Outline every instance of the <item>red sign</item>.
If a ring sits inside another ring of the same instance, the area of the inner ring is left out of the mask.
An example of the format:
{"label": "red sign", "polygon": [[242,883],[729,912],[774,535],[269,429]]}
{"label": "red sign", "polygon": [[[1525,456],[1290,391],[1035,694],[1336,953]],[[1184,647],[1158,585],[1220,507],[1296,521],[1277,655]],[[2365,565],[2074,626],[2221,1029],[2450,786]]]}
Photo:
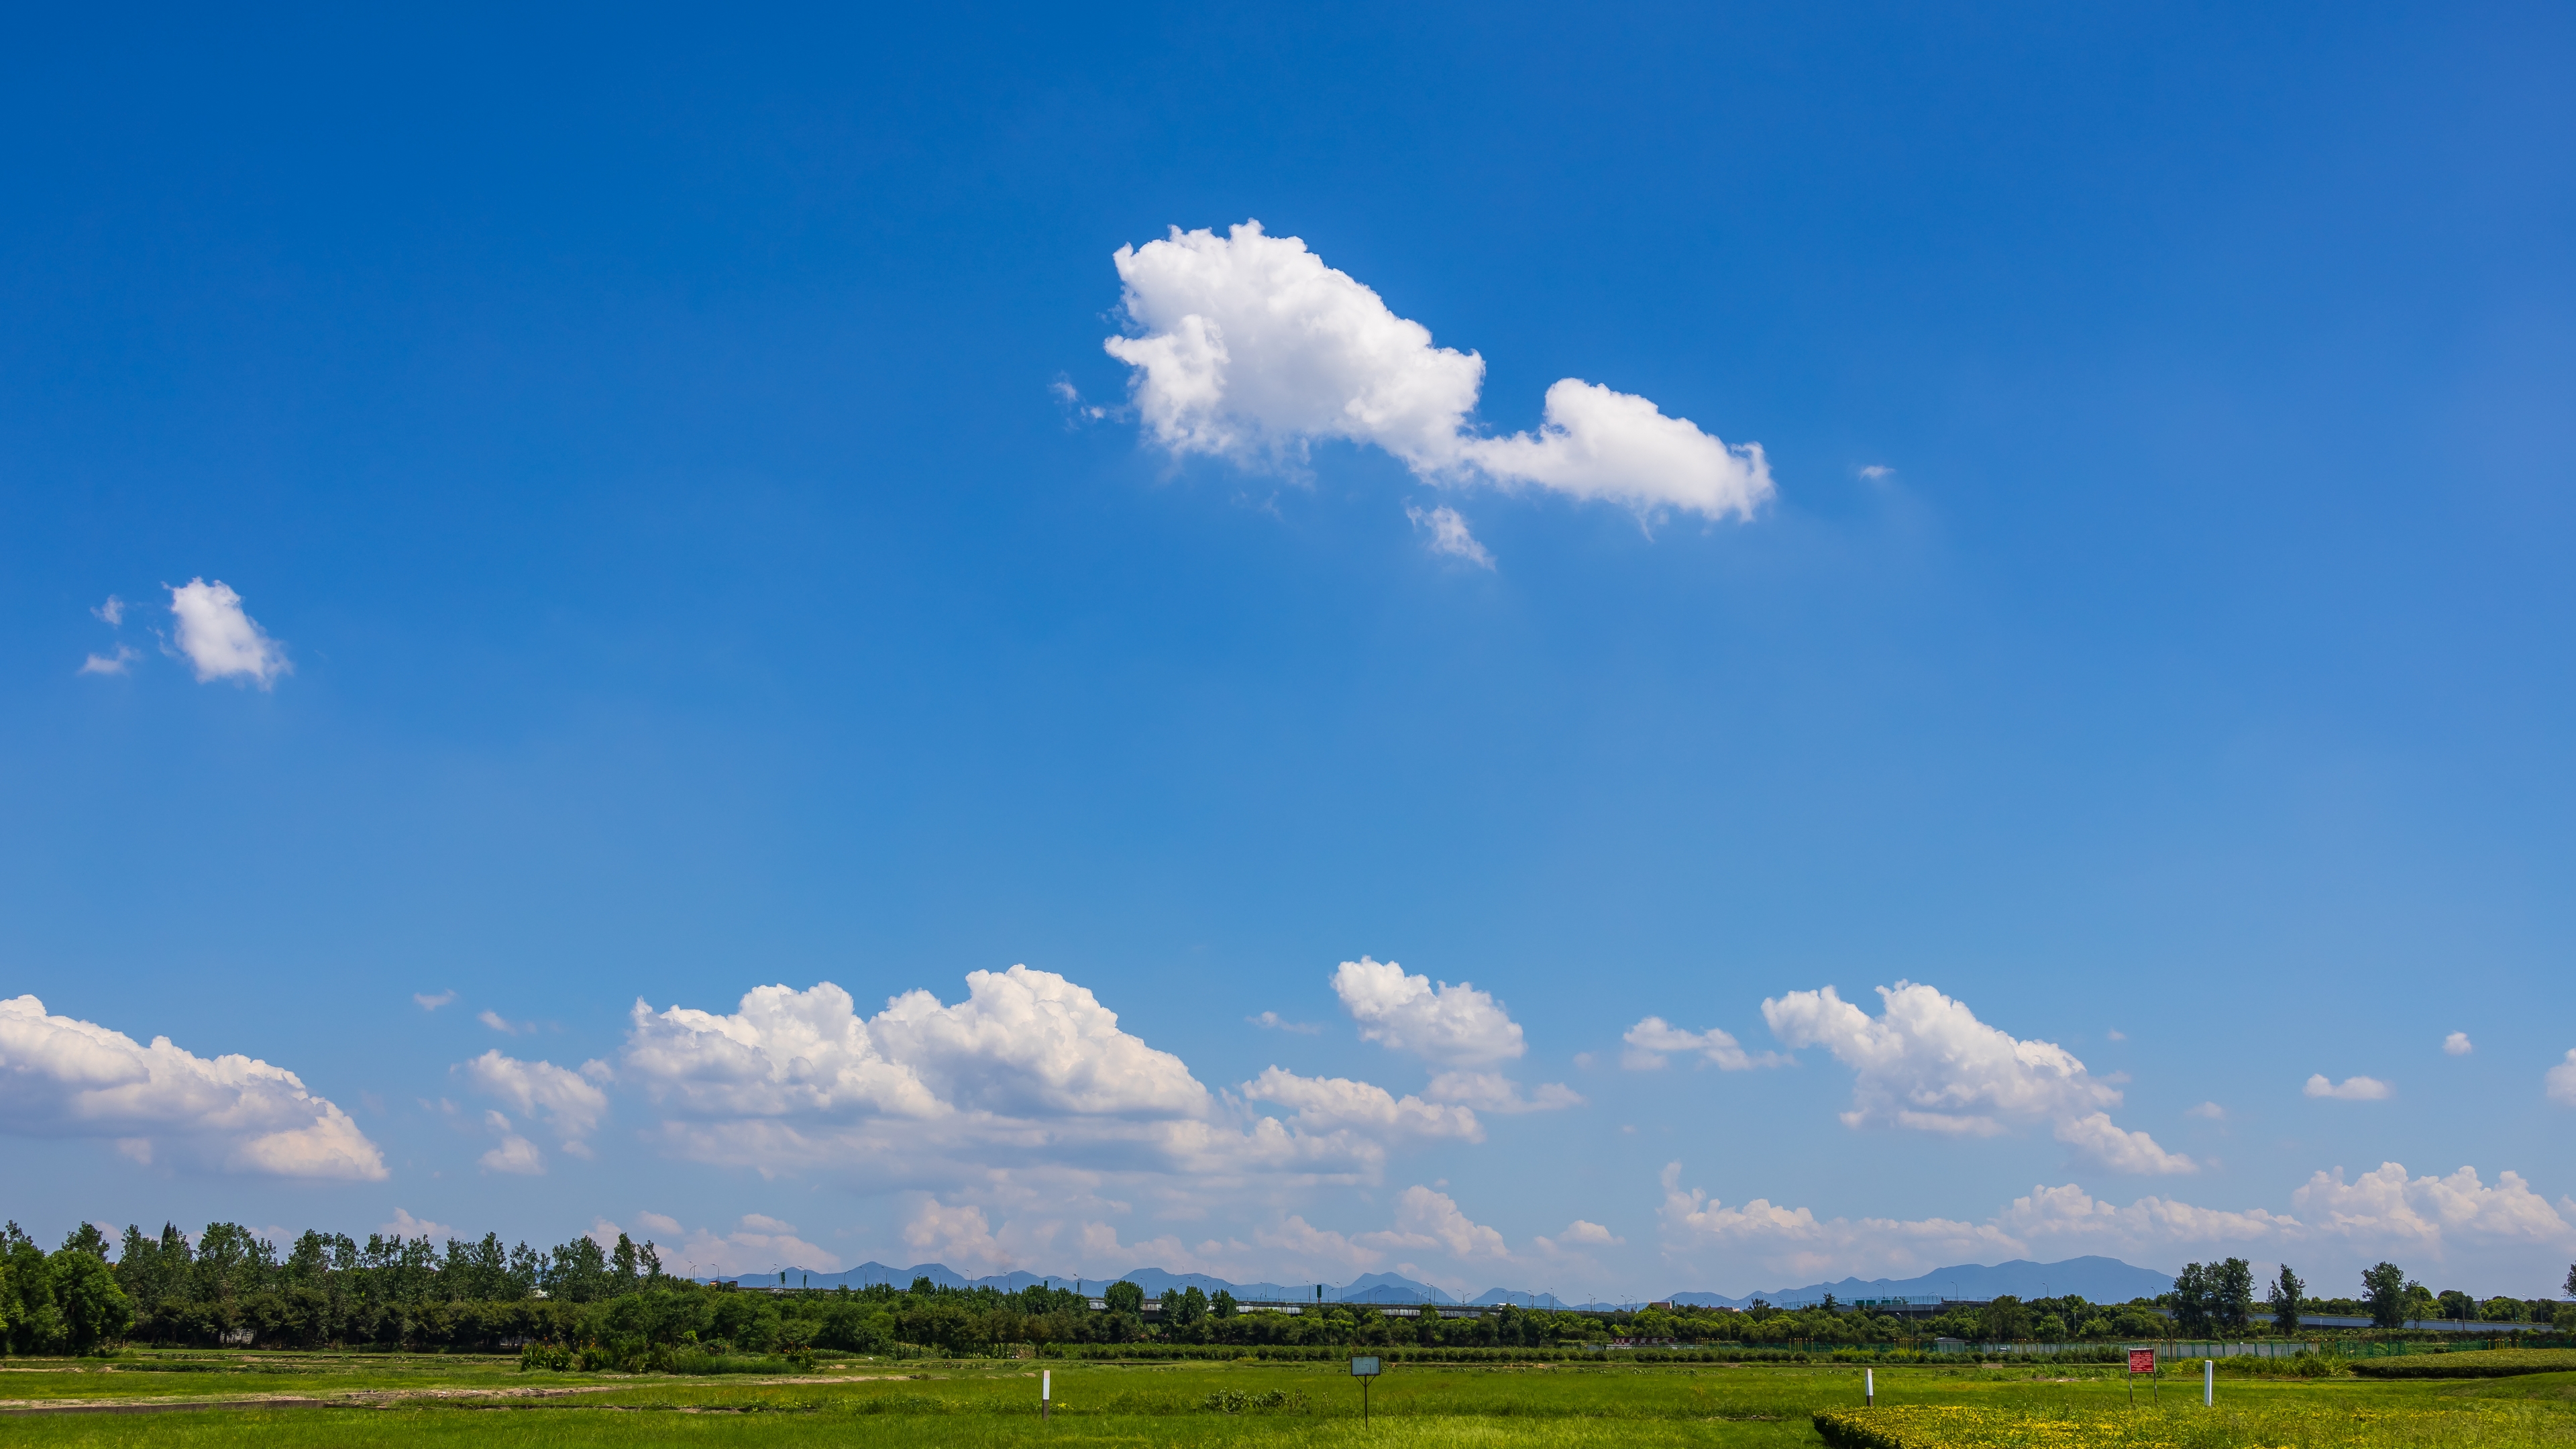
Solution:
{"label": "red sign", "polygon": [[2151,1374],[2155,1372],[2156,1356],[2154,1349],[2131,1349],[2128,1356],[2130,1374]]}

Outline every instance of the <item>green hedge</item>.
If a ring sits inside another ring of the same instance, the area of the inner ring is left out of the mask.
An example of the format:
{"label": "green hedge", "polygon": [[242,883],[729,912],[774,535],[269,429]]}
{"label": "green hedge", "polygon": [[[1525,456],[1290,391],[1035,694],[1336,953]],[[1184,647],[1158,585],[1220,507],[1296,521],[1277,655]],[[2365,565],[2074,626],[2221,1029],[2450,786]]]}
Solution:
{"label": "green hedge", "polygon": [[2350,1366],[2355,1375],[2388,1379],[2435,1379],[2503,1377],[2576,1370],[2576,1349],[2503,1349],[2432,1354],[2415,1354],[2354,1361]]}

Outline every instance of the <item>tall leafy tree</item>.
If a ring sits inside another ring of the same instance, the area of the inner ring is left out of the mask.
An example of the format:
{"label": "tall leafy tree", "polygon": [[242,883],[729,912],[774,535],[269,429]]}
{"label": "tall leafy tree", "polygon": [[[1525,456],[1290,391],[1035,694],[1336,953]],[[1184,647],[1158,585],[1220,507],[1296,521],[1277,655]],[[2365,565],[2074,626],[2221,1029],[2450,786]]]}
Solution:
{"label": "tall leafy tree", "polygon": [[2275,1333],[2286,1336],[2297,1334],[2301,1323],[2304,1285],[2287,1264],[2283,1264],[2268,1294],[2267,1303],[2273,1315]]}
{"label": "tall leafy tree", "polygon": [[2176,1276],[2169,1300],[2177,1327],[2186,1335],[2201,1335],[2211,1331],[2216,1295],[2213,1268],[2197,1262],[2188,1263]]}
{"label": "tall leafy tree", "polygon": [[2231,1257],[2215,1266],[2211,1274],[2211,1320],[2220,1332],[2240,1334],[2249,1331],[2254,1293],[2254,1280],[2247,1260]]}
{"label": "tall leafy tree", "polygon": [[2375,1326],[2385,1329],[2401,1328],[2406,1316],[2408,1283],[2404,1271],[2392,1263],[2383,1261],[2362,1273],[2363,1297],[2370,1309]]}
{"label": "tall leafy tree", "polygon": [[84,1248],[67,1248],[52,1256],[48,1264],[54,1297],[60,1311],[65,1346],[76,1354],[89,1355],[121,1342],[134,1321],[131,1304],[116,1282],[114,1273],[99,1255]]}

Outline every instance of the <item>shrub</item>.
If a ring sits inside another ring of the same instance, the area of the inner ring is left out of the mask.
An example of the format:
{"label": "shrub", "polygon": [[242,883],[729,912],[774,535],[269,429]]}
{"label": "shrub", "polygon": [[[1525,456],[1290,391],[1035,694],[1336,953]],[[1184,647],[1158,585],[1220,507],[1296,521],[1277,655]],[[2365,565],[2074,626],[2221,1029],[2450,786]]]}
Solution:
{"label": "shrub", "polygon": [[2429,1354],[2411,1354],[2353,1361],[2352,1372],[2371,1378],[2402,1379],[2488,1378],[2576,1370],[2576,1350],[2554,1349],[2506,1349]]}

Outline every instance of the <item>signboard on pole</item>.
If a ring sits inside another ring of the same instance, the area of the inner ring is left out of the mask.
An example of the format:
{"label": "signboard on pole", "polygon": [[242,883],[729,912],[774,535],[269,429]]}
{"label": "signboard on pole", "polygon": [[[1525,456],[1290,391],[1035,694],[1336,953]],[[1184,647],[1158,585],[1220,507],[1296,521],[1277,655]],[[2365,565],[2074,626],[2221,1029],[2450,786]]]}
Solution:
{"label": "signboard on pole", "polygon": [[2150,1349],[2131,1349],[2128,1353],[2129,1373],[2134,1374],[2151,1374],[2155,1372],[2156,1350]]}
{"label": "signboard on pole", "polygon": [[1355,1356],[1349,1361],[1352,1375],[1360,1378],[1363,1386],[1363,1421],[1368,1422],[1368,1391],[1371,1380],[1381,1372],[1380,1358],[1373,1356]]}

